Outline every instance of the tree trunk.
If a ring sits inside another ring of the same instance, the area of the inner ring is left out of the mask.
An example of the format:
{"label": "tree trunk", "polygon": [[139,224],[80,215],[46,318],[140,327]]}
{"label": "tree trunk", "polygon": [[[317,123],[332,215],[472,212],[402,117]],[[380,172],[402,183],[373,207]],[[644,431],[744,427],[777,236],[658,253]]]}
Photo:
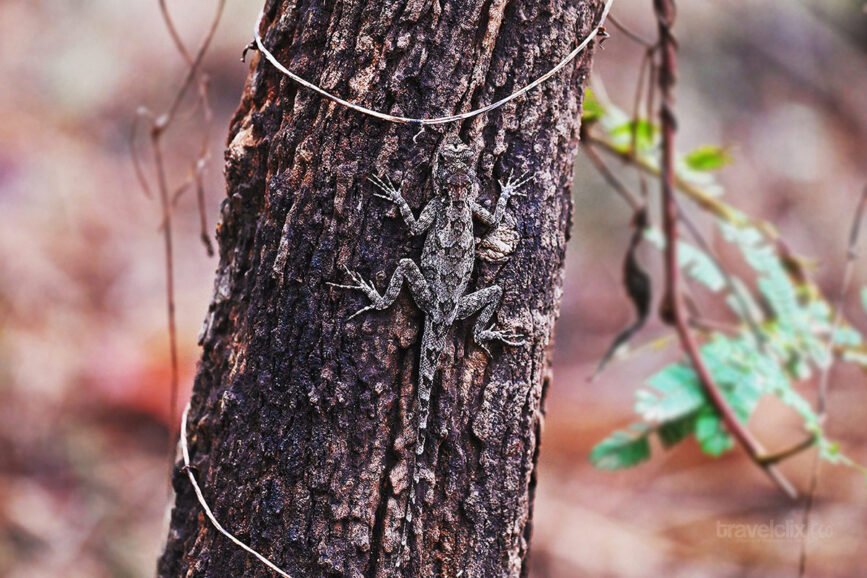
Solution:
{"label": "tree trunk", "polygon": [[[327,101],[282,76],[262,58],[255,59],[239,109],[231,125],[226,160],[227,193],[218,228],[220,259],[213,299],[202,334],[203,351],[187,423],[192,466],[217,519],[235,535],[295,577],[392,577],[414,451],[418,358],[423,318],[405,289],[393,307],[346,319],[367,302],[362,294],[331,287],[326,282],[347,283],[345,267],[359,272],[382,290],[401,258],[419,259],[423,237],[412,237],[392,205],[375,197],[369,175],[389,176],[403,185],[403,194],[416,213],[432,197],[429,167],[443,135],[456,133],[475,147],[482,202],[497,200],[497,180],[529,170],[536,178],[509,204],[520,239],[509,259],[477,261],[469,290],[500,284],[505,292],[495,322],[527,335],[525,347],[493,346],[491,358],[472,341],[472,319],[457,322],[449,335],[433,394],[419,514],[413,521],[404,576],[493,577],[526,575],[543,397],[549,378],[548,350],[558,312],[571,211],[570,188],[583,86],[589,67],[589,50],[542,86],[499,109],[470,121],[418,133],[417,127],[384,123]],[[264,41],[291,70],[335,93],[375,109],[408,116],[429,117],[468,110],[508,95],[550,69],[594,27],[599,5],[591,0],[473,0],[285,1],[267,1]],[[173,480],[177,497],[159,576],[234,577],[273,576],[266,567],[218,533],[204,516],[188,479],[178,466]]]}

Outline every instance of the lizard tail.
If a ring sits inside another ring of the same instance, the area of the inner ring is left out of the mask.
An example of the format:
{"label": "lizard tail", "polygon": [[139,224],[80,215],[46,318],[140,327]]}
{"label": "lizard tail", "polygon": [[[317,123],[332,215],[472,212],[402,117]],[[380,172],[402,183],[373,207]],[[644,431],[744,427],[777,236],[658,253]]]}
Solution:
{"label": "lizard tail", "polygon": [[400,541],[396,563],[397,568],[401,568],[408,539],[408,530],[416,513],[417,493],[417,487],[420,480],[420,471],[419,462],[424,451],[427,433],[431,393],[440,356],[444,346],[447,328],[433,323],[428,319],[425,323],[419,369],[419,376],[417,396],[417,411],[418,415],[416,443],[413,459],[412,474],[409,483],[408,497],[403,516]]}

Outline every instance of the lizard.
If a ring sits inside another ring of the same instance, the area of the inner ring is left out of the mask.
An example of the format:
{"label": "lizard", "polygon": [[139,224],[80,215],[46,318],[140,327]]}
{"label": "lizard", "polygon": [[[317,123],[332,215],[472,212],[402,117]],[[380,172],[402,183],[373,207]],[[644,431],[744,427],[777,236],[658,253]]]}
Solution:
{"label": "lizard", "polygon": [[420,265],[408,258],[401,259],[384,293],[379,293],[373,284],[354,271],[345,270],[354,284],[330,284],[336,287],[362,291],[371,303],[351,315],[348,320],[370,310],[384,310],[395,302],[405,282],[415,302],[424,314],[424,327],[422,337],[416,397],[417,413],[415,454],[407,501],[401,521],[401,535],[395,567],[400,568],[407,542],[407,527],[411,525],[417,504],[417,486],[420,479],[419,461],[424,453],[432,390],[441,355],[450,329],[456,322],[478,314],[473,331],[474,341],[490,355],[487,344],[495,340],[517,348],[525,344],[522,335],[496,329],[491,320],[504,293],[499,285],[493,285],[467,294],[476,256],[476,241],[473,230],[474,218],[494,230],[503,220],[510,197],[524,195],[517,190],[532,179],[524,175],[514,180],[511,174],[505,182],[499,181],[501,191],[493,213],[480,205],[477,200],[479,185],[475,169],[473,149],[455,136],[446,139],[434,160],[432,173],[435,197],[423,208],[417,219],[398,187],[388,178],[368,177],[378,190],[373,195],[395,204],[413,237],[426,233]]}

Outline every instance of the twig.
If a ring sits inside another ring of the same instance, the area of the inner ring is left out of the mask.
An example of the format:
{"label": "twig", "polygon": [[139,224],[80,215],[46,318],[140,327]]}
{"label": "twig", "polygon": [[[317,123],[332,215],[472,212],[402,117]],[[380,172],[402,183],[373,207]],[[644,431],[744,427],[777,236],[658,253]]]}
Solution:
{"label": "twig", "polygon": [[136,140],[140,122],[144,119],[148,119],[152,124],[153,118],[149,110],[142,106],[136,113],[132,123],[129,138],[131,157],[135,173],[143,192],[147,198],[152,199],[153,194],[144,169],[140,154],[137,147]]}
{"label": "twig", "polygon": [[665,251],[666,293],[662,303],[670,313],[683,348],[708,396],[729,431],[747,451],[749,455],[786,494],[793,498],[797,496],[795,488],[773,465],[761,464],[758,460],[765,452],[759,443],[741,423],[719,388],[703,360],[698,344],[689,328],[689,319],[684,307],[678,258],[679,212],[675,197],[676,176],[675,171],[675,137],[677,125],[674,109],[674,90],[677,74],[677,43],[672,30],[676,14],[674,0],[653,0],[658,23],[661,57],[659,76],[659,85],[662,102],[660,111],[662,131],[662,162],[660,174],[662,190],[663,214],[663,227],[667,239]]}
{"label": "twig", "polygon": [[617,175],[613,173],[595,149],[590,141],[585,140],[582,144],[582,149],[597,171],[612,188],[617,191],[634,212],[638,211],[645,205],[644,201],[629,189],[620,179]]}
{"label": "twig", "polygon": [[197,170],[195,174],[196,196],[199,215],[200,227],[200,239],[204,246],[208,257],[213,257],[215,253],[211,237],[209,233],[209,228],[207,218],[203,177],[204,166],[197,162]]}
{"label": "twig", "polygon": [[[776,240],[779,236],[775,228],[769,223],[751,219],[733,207],[700,188],[674,175],[674,186],[703,209],[727,222],[740,226],[753,226],[760,230],[772,240]],[[642,157],[632,158],[631,151],[624,151],[619,149],[606,139],[595,134],[592,130],[587,130],[585,141],[597,146],[601,150],[619,158],[624,162],[635,166],[652,177],[661,178],[661,169]]]}
{"label": "twig", "polygon": [[149,122],[149,138],[156,185],[161,211],[161,231],[163,236],[165,265],[167,317],[171,370],[170,380],[169,425],[169,448],[168,452],[170,467],[174,467],[174,449],[176,436],[175,423],[179,385],[179,368],[176,319],[174,264],[174,245],[172,225],[173,206],[179,196],[190,187],[189,182],[177,188],[174,194],[170,193],[163,149],[163,137],[177,116],[178,110],[194,81],[198,88],[198,98],[201,105],[206,126],[199,155],[193,165],[193,175],[189,181],[196,184],[201,224],[203,228],[202,237],[209,254],[214,253],[207,233],[202,182],[202,176],[209,159],[208,146],[212,113],[209,105],[207,77],[200,70],[203,59],[215,35],[227,0],[218,0],[216,10],[207,32],[196,54],[191,55],[178,34],[165,0],[159,0],[161,14],[175,46],[186,63],[188,68],[180,87],[174,95],[166,112],[157,116],[145,108],[140,108],[133,123],[130,139],[130,151],[137,178],[146,196],[153,199],[152,190],[137,145],[138,130],[143,119]]}
{"label": "twig", "polygon": [[[159,0],[160,10],[169,33],[177,49],[189,67],[187,75],[175,98],[169,113],[165,115],[167,124],[171,122],[192,81],[197,79],[197,86],[199,95],[198,102],[202,109],[203,121],[203,130],[199,155],[192,163],[191,176],[188,181],[190,185],[195,185],[197,193],[196,197],[200,223],[200,238],[209,257],[214,255],[213,245],[208,230],[204,191],[203,176],[210,162],[210,151],[209,147],[213,120],[213,112],[210,105],[209,90],[209,77],[201,69],[201,63],[215,35],[225,7],[225,0],[220,0],[210,27],[195,57],[190,54],[179,34],[167,6],[166,0]],[[181,187],[180,194],[186,191],[186,187]]]}
{"label": "twig", "polygon": [[779,463],[795,456],[805,451],[813,446],[816,441],[816,435],[810,435],[796,444],[772,454],[768,454],[759,458],[759,463],[771,465]]}
{"label": "twig", "polygon": [[744,313],[747,323],[761,350],[765,351],[767,339],[760,327],[760,320],[757,320],[743,293],[743,289],[735,283],[731,273],[724,267],[710,244],[699,229],[682,208],[678,206],[679,217],[689,231],[693,239],[720,272],[727,289],[737,301]]}
{"label": "twig", "polygon": [[798,578],[805,578],[806,574],[807,558],[807,535],[809,531],[810,521],[815,500],[821,464],[820,456],[817,452],[813,457],[811,469],[811,477],[802,517],[802,523],[803,533],[801,539],[799,558],[799,563]]}
{"label": "twig", "polygon": [[634,42],[648,49],[657,46],[621,22],[613,15],[609,15],[608,19],[615,27],[626,35],[630,39]]}
{"label": "twig", "polygon": [[[675,176],[675,187],[700,208],[721,220],[737,227],[751,227],[762,233],[773,246],[788,272],[796,283],[803,286],[811,292],[819,291],[806,271],[807,264],[792,252],[775,227],[769,222],[747,216],[710,193]],[[659,178],[661,174],[660,168],[647,159],[632,155],[631,151],[624,151],[589,128],[582,133],[582,145],[592,144],[600,150],[618,158],[627,165],[633,165],[641,172]]]}
{"label": "twig", "polygon": [[694,316],[689,319],[689,325],[698,330],[706,332],[713,332],[734,335],[740,333],[741,327],[733,324],[697,316]]}
{"label": "twig", "polygon": [[[827,346],[828,363],[823,370],[820,376],[818,399],[818,410],[819,418],[823,423],[827,418],[827,400],[830,387],[830,379],[836,357],[834,353],[834,346],[835,336],[843,321],[843,312],[847,296],[854,277],[855,263],[858,256],[857,252],[867,200],[867,186],[865,186],[858,203],[850,232],[845,265],[843,277],[835,308],[834,318],[827,341]],[[807,542],[811,516],[820,475],[821,458],[817,453],[814,457],[811,469],[810,483],[802,519],[803,531],[801,538],[801,543],[799,561],[799,578],[803,578],[806,574],[807,554]]]}
{"label": "twig", "polygon": [[[639,123],[641,115],[640,110],[644,94],[644,90],[645,76],[648,69],[656,66],[653,60],[656,47],[651,47],[646,50],[639,69],[639,73],[633,107],[631,134],[631,154],[634,158],[638,153],[638,141]],[[646,195],[646,187],[642,186],[642,190]],[[653,91],[653,86],[649,84],[649,90]],[[643,176],[639,170],[639,174]]]}
{"label": "twig", "polygon": [[827,399],[833,362],[835,356],[833,355],[835,334],[843,323],[843,312],[848,292],[853,280],[856,261],[858,257],[857,252],[867,199],[867,187],[865,187],[860,197],[850,231],[843,277],[835,308],[835,312],[830,334],[826,345],[829,362],[821,374],[819,384],[818,412],[821,418],[825,416],[827,409]]}
{"label": "twig", "polygon": [[[166,300],[171,363],[170,402],[169,424],[173,425],[177,411],[177,403],[179,384],[179,370],[176,323],[176,312],[174,282],[174,267],[172,217],[172,212],[163,157],[160,135],[157,131],[151,131],[151,141],[156,169],[159,197],[163,213],[163,234],[165,258]],[[174,458],[175,432],[174,427],[169,425],[169,454],[170,468],[173,467]]]}
{"label": "twig", "polygon": [[160,0],[160,7],[163,18],[179,51],[188,65],[188,70],[180,87],[176,93],[167,112],[157,118],[154,124],[154,129],[160,132],[167,130],[175,116],[189,89],[199,74],[202,62],[216,33],[217,28],[221,20],[226,0],[218,0],[217,8],[208,30],[195,56],[191,57],[177,33],[172,19],[166,5],[165,0]]}
{"label": "twig", "polygon": [[[643,62],[642,68],[646,67],[648,76],[645,103],[645,118],[650,119],[654,117],[655,111],[653,106],[657,84],[657,74],[656,53],[658,49],[658,45],[646,50]],[[634,161],[639,155],[638,139],[638,122],[640,115],[643,75],[639,80],[633,111],[633,126],[630,155]],[[636,167],[636,171],[639,180],[642,197],[647,201],[649,188],[647,176],[643,171]]]}

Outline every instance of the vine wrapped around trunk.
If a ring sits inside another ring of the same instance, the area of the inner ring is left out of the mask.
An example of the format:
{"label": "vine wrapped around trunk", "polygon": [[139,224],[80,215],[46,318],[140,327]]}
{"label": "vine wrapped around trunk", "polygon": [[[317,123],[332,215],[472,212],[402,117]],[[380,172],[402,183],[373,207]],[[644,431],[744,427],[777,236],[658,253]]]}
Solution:
{"label": "vine wrapped around trunk", "polygon": [[[520,239],[509,259],[477,260],[471,288],[500,284],[505,292],[495,321],[525,333],[529,344],[520,348],[493,346],[491,358],[472,342],[472,318],[458,324],[449,335],[432,396],[427,449],[427,491],[420,501],[421,534],[410,540],[410,563],[402,568],[406,576],[493,577],[526,575],[543,398],[549,377],[548,351],[558,310],[571,212],[571,166],[577,142],[580,103],[589,65],[589,51],[539,88],[480,118],[420,133],[414,127],[389,124],[345,109],[298,86],[261,59],[254,60],[240,107],[231,125],[226,154],[227,193],[218,230],[220,257],[213,300],[202,333],[203,354],[194,388],[188,424],[192,466],[215,515],[226,528],[293,576],[392,577],[415,442],[415,396],[422,317],[406,290],[391,309],[346,320],[363,303],[359,296],[327,285],[345,280],[344,265],[383,288],[401,258],[419,259],[422,239],[411,237],[396,211],[374,197],[369,175],[400,177],[404,196],[416,212],[431,198],[430,164],[444,132],[458,132],[477,149],[482,202],[496,200],[498,180],[528,170],[536,179],[523,189],[527,196],[510,206]],[[599,3],[583,0],[325,2],[268,1],[265,14],[264,41],[289,68],[335,94],[393,114],[427,117],[467,110],[509,94],[551,68],[594,27]],[[173,479],[177,497],[167,544],[158,566],[159,577],[271,576],[267,568],[216,531],[205,518],[187,478],[178,468]]]}

